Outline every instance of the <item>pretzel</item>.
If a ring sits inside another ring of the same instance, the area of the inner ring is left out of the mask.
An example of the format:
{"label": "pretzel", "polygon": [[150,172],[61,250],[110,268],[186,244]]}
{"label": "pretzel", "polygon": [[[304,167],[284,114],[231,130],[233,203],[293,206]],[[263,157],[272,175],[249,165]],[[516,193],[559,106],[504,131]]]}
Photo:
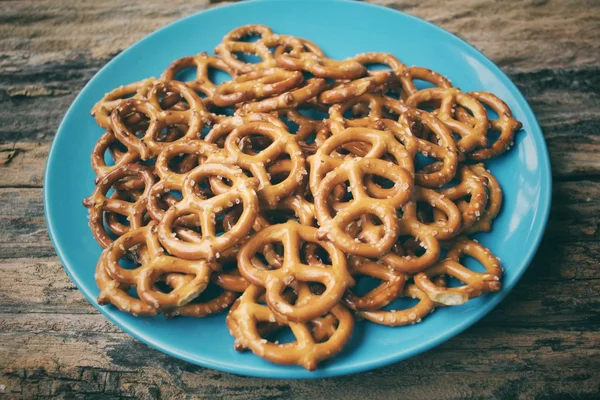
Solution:
{"label": "pretzel", "polygon": [[[393,163],[377,159],[362,158],[348,160],[327,174],[319,185],[315,195],[315,210],[320,227],[318,233],[321,239],[327,238],[332,241],[345,252],[366,257],[378,257],[388,252],[398,236],[398,223],[395,210],[405,204],[409,199],[413,184],[413,179],[409,171]],[[352,221],[357,219],[364,214],[376,215],[382,222],[385,228],[383,237],[376,243],[361,243],[344,232],[344,228]],[[370,197],[363,185],[365,175],[372,175],[381,176],[394,183],[387,198],[382,199]],[[334,218],[326,201],[335,186],[345,183],[349,180],[349,189],[354,199],[339,210]]]}
{"label": "pretzel", "polygon": [[[330,311],[337,321],[337,326],[329,336],[317,341],[308,324],[295,322],[288,322],[280,317],[271,309],[257,302],[262,290],[257,286],[250,286],[238,300],[237,305],[227,317],[228,325],[232,334],[241,345],[249,348],[256,354],[272,362],[280,364],[297,364],[309,370],[314,370],[319,362],[340,352],[351,336],[354,325],[354,321],[351,314],[340,304],[335,305]],[[277,322],[283,325],[288,325],[296,338],[295,342],[284,344],[277,344],[269,342],[260,336],[257,324],[267,322]],[[312,302],[315,296],[310,293],[306,286],[299,291],[297,303],[308,304]]]}
{"label": "pretzel", "polygon": [[415,66],[411,66],[403,70],[401,74],[399,74],[402,87],[403,98],[406,100],[420,90],[415,86],[414,80],[421,80],[432,84],[438,88],[452,88],[451,82],[448,79],[434,71],[429,69]]}
{"label": "pretzel", "polygon": [[[458,168],[456,177],[460,182],[456,185],[436,190],[438,193],[453,201],[457,201],[470,195],[469,202],[464,201],[461,206],[462,222],[462,229],[466,230],[470,228],[479,221],[481,217],[485,212],[486,205],[488,201],[488,197],[483,179],[472,171],[468,166],[462,166]],[[425,169],[434,171],[439,169],[440,165],[438,162],[427,166]]]}
{"label": "pretzel", "polygon": [[[280,119],[284,119],[298,126],[297,130],[294,132],[288,128],[290,132],[294,134],[296,140],[305,153],[306,154],[313,154],[316,152],[317,146],[314,141],[321,131],[328,129],[327,124],[322,120],[316,120],[302,114],[298,111],[294,109],[281,109],[276,111]],[[311,105],[305,104],[301,108],[310,110]],[[311,138],[314,143],[307,143]],[[313,106],[312,108],[318,108]]]}
{"label": "pretzel", "polygon": [[157,81],[155,78],[149,78],[140,81],[121,86],[104,95],[102,99],[95,104],[91,111],[91,114],[95,119],[99,126],[105,129],[110,129],[111,125],[111,120],[110,116],[112,111],[125,99],[130,97],[140,99],[145,99],[149,87]]}
{"label": "pretzel", "polygon": [[408,285],[403,294],[403,297],[417,298],[420,301],[415,305],[407,309],[386,311],[382,310],[366,311],[358,311],[356,315],[377,324],[391,326],[400,326],[419,323],[428,315],[434,311],[435,307],[435,303],[421,290],[415,285]]}
{"label": "pretzel", "polygon": [[288,71],[276,68],[253,71],[237,77],[231,81],[222,84],[214,91],[213,102],[218,106],[228,106],[247,101],[256,100],[279,95],[297,87],[304,81],[302,73],[297,71]]}
{"label": "pretzel", "polygon": [[407,67],[400,61],[390,53],[378,52],[369,52],[365,53],[358,54],[351,59],[365,66],[373,64],[380,64],[388,66],[395,74],[399,78]]}
{"label": "pretzel", "polygon": [[393,71],[378,71],[374,72],[370,72],[369,76],[342,83],[321,93],[318,98],[319,101],[324,104],[329,104],[340,103],[373,91],[382,85],[384,85],[397,77]]}
{"label": "pretzel", "polygon": [[233,71],[220,57],[210,56],[204,51],[198,55],[180,58],[168,66],[161,76],[161,80],[168,81],[176,80],[178,74],[184,70],[192,67],[196,67],[196,74],[194,79],[190,81],[186,81],[185,84],[197,92],[204,94],[206,98],[203,102],[210,104],[216,92],[218,85],[211,80],[209,72],[211,68],[224,72],[230,75],[234,75]]}
{"label": "pretzel", "polygon": [[[274,312],[290,321],[303,322],[313,319],[324,314],[340,301],[346,288],[351,285],[353,281],[347,270],[346,261],[343,253],[330,243],[318,240],[316,228],[301,225],[293,221],[289,221],[284,224],[273,225],[260,231],[242,246],[238,255],[239,271],[250,283],[266,288],[266,301]],[[282,296],[283,290],[295,280],[303,282],[319,282],[326,287],[325,292],[321,295],[303,305],[291,305]],[[298,252],[302,242],[315,243],[324,248],[331,260],[331,266],[311,266],[302,263]],[[283,247],[283,261],[280,269],[268,270],[255,256],[265,245],[274,242],[281,243]]]}
{"label": "pretzel", "polygon": [[[418,274],[414,278],[415,284],[435,302],[446,305],[455,305],[464,304],[467,300],[478,297],[487,292],[499,291],[501,287],[500,279],[503,271],[498,259],[486,248],[477,242],[462,238],[457,241],[446,255],[446,259]],[[441,275],[449,275],[466,284],[462,286],[450,288],[440,287],[431,282],[431,278]],[[464,254],[473,257],[483,265],[487,271],[483,273],[475,272],[460,264],[460,260]]]}
{"label": "pretzel", "polygon": [[[271,68],[276,66],[275,60],[268,47],[262,41],[253,42],[223,41],[215,48],[215,52],[219,55],[226,64],[238,74],[248,73],[255,70]],[[238,59],[235,55],[235,53],[253,54],[259,57],[261,61],[255,64],[247,63]]]}
{"label": "pretzel", "polygon": [[[442,167],[434,172],[417,171],[415,177],[415,181],[418,185],[429,188],[434,188],[442,186],[451,181],[455,175],[458,163],[458,158],[457,149],[451,133],[440,120],[431,114],[415,109],[410,109],[403,113],[401,120],[408,125],[416,138],[419,153],[427,157],[432,157],[442,161]],[[418,130],[424,127],[427,127],[433,134],[437,138],[438,144],[433,143],[424,139],[418,137]]]}
{"label": "pretzel", "polygon": [[353,310],[362,311],[366,311],[377,310],[386,306],[392,301],[397,298],[402,291],[406,281],[406,275],[389,268],[385,265],[356,257],[351,257],[349,263],[350,267],[350,271],[353,276],[360,275],[373,277],[383,282],[363,296],[358,296],[349,288],[344,297],[344,303]]}
{"label": "pretzel", "polygon": [[245,103],[241,108],[244,114],[255,113],[263,113],[296,107],[315,97],[327,87],[327,83],[324,79],[316,78],[312,78],[307,80],[305,85],[289,92],[284,93],[277,96],[257,101]]}
{"label": "pretzel", "polygon": [[[510,148],[513,143],[514,134],[522,128],[522,123],[513,118],[511,110],[501,99],[489,92],[470,92],[467,94],[481,103],[489,107],[499,116],[498,119],[489,120],[490,128],[500,132],[500,136],[489,148],[477,149],[468,154],[468,158],[479,161],[489,159],[500,155]],[[459,121],[475,126],[476,122],[474,117],[467,112],[464,108],[461,107],[456,109],[456,115]]]}
{"label": "pretzel", "polygon": [[[220,257],[220,253],[232,247],[245,237],[250,230],[258,211],[258,199],[256,193],[257,182],[246,177],[239,168],[223,164],[206,163],[197,167],[186,175],[182,187],[183,199],[170,207],[158,225],[158,236],[160,241],[169,252],[179,257],[190,259],[204,258],[210,260]],[[195,213],[200,223],[202,232],[201,239],[192,242],[179,240],[173,229],[176,221],[179,217]],[[200,198],[196,191],[196,182],[211,176],[222,176],[232,181],[233,185],[229,191],[207,199]],[[224,209],[241,202],[243,206],[243,212],[237,224],[227,232],[220,236],[216,236],[215,227],[215,217]]]}
{"label": "pretzel", "polygon": [[[275,207],[280,199],[293,193],[301,184],[306,173],[305,161],[302,151],[292,135],[280,127],[272,124],[261,122],[250,122],[232,130],[225,140],[224,147],[230,159],[239,166],[249,171],[260,183],[258,193],[261,200],[271,208]],[[279,183],[273,184],[266,168],[283,155],[289,156],[291,163],[288,177]],[[239,148],[242,140],[251,135],[261,135],[273,142],[266,148],[259,151],[255,154],[246,154]]]}
{"label": "pretzel", "polygon": [[315,76],[319,78],[348,79],[353,79],[358,78],[366,74],[367,70],[364,66],[354,61],[350,60],[339,61],[331,59],[309,52],[305,52],[297,54],[285,54],[278,55],[275,59],[277,66],[289,70],[310,72]]}
{"label": "pretzel", "polygon": [[[113,241],[107,233],[104,227],[103,220],[103,212],[110,212],[122,215],[127,218],[132,229],[140,228],[143,224],[143,215],[146,209],[146,199],[154,182],[154,178],[148,169],[138,164],[126,164],[97,179],[97,185],[92,195],[83,201],[83,205],[89,209],[89,224],[95,238],[102,247],[108,247]],[[133,203],[115,198],[107,198],[108,191],[117,183],[124,178],[133,177],[143,180],[145,185],[143,194]]]}
{"label": "pretzel", "polygon": [[485,179],[488,196],[488,200],[486,208],[481,215],[478,221],[474,223],[471,227],[465,230],[465,233],[474,233],[479,231],[490,232],[492,227],[492,222],[497,216],[500,211],[503,199],[502,190],[499,183],[495,177],[486,169],[482,163],[469,166],[469,169],[481,178]]}
{"label": "pretzel", "polygon": [[[130,149],[134,149],[140,156],[143,161],[154,157],[168,144],[156,140],[162,129],[172,125],[185,124],[189,127],[182,138],[198,138],[204,124],[210,123],[210,117],[200,98],[193,90],[181,82],[173,81],[162,81],[156,83],[149,89],[147,100],[131,99],[122,101],[113,111],[111,115],[111,127],[116,137]],[[123,118],[133,111],[142,113],[150,119],[150,125],[141,139],[134,135],[124,122]],[[164,91],[172,91],[182,96],[190,106],[188,110],[164,110],[159,103],[159,98]]]}
{"label": "pretzel", "polygon": [[[433,88],[431,89],[423,89],[411,95],[406,101],[407,105],[417,108],[419,104],[433,100],[441,102],[440,108],[437,113],[437,117],[450,129],[461,137],[456,143],[459,150],[463,152],[470,152],[478,146],[487,146],[487,129],[489,124],[486,111],[482,105],[474,98],[467,94],[461,92],[455,88]],[[472,125],[454,119],[454,109],[459,105],[469,110],[474,115],[470,120]]]}
{"label": "pretzel", "polygon": [[[223,312],[229,308],[238,297],[236,293],[226,290],[208,301],[198,302],[190,302],[182,306],[176,308],[166,313],[167,317],[183,316],[196,317],[203,317]],[[165,283],[174,290],[190,283],[194,279],[189,275],[185,275],[176,273],[172,273],[165,276]]]}

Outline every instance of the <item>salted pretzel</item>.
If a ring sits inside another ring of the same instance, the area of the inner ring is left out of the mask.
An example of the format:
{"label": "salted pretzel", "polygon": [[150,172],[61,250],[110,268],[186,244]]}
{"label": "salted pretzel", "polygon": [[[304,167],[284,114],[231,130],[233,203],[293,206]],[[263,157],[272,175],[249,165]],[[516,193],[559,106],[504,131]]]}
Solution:
{"label": "salted pretzel", "polygon": [[[145,99],[149,87],[158,80],[155,78],[149,78],[140,81],[121,86],[105,94],[103,98],[95,104],[91,111],[91,115],[95,118],[96,122],[104,129],[110,129],[111,125],[111,112],[125,99],[130,98]],[[136,117],[133,122],[140,122]]]}
{"label": "salted pretzel", "polygon": [[197,92],[204,94],[208,98],[204,101],[211,103],[218,86],[215,82],[212,81],[209,73],[211,68],[225,73],[229,75],[234,75],[234,71],[221,59],[218,57],[208,55],[205,51],[197,55],[185,57],[178,59],[168,66],[161,76],[161,80],[168,81],[177,80],[178,74],[183,70],[194,67],[196,68],[195,78],[184,83]]}
{"label": "salted pretzel", "polygon": [[[500,136],[489,147],[475,150],[468,154],[468,158],[479,161],[489,159],[500,155],[510,148],[513,142],[514,134],[522,128],[522,123],[513,118],[511,110],[501,99],[489,92],[469,92],[468,94],[476,100],[492,109],[498,115],[498,119],[489,119],[490,128],[500,132]],[[475,126],[477,122],[474,116],[468,113],[464,108],[461,107],[456,109],[456,115],[459,121],[466,123],[471,126]]]}
{"label": "salted pretzel", "polygon": [[[167,317],[183,316],[196,317],[203,317],[224,312],[231,306],[238,296],[235,292],[224,290],[223,292],[206,301],[197,302],[195,300],[184,305],[166,312]],[[188,274],[171,273],[165,276],[165,282],[171,289],[175,290],[189,284],[195,278]]]}
{"label": "salted pretzel", "polygon": [[[453,246],[447,254],[444,260],[420,273],[414,276],[415,284],[435,302],[446,305],[458,305],[464,303],[468,300],[480,296],[484,293],[497,291],[501,289],[500,279],[503,271],[499,261],[489,250],[477,242],[463,238],[460,238]],[[459,287],[446,288],[435,285],[430,278],[443,275],[451,276],[466,284]],[[473,271],[459,262],[464,255],[473,257],[484,266],[486,272],[481,273]]]}
{"label": "salted pretzel", "polygon": [[[301,149],[293,136],[284,129],[275,125],[263,122],[250,122],[232,130],[225,140],[224,148],[232,162],[249,171],[259,182],[258,194],[261,200],[271,208],[276,206],[279,200],[291,194],[302,184],[303,176],[307,175],[305,159]],[[280,182],[273,184],[267,170],[268,166],[283,156],[289,157],[291,163],[288,177]],[[247,154],[240,147],[242,140],[252,135],[258,135],[263,136],[271,142],[267,147],[258,151],[254,154]]]}
{"label": "salted pretzel", "polygon": [[[485,185],[487,189],[488,197],[487,205],[478,220],[469,228],[465,230],[465,233],[472,233],[480,231],[487,232],[491,230],[492,226],[492,222],[497,216],[500,211],[503,199],[502,190],[498,181],[485,167],[482,163],[469,166],[468,168],[481,178],[485,179]],[[461,202],[459,206],[463,205],[465,203]]]}
{"label": "salted pretzel", "polygon": [[311,78],[306,81],[304,85],[288,92],[283,93],[277,96],[255,101],[249,102],[242,105],[241,109],[244,114],[255,113],[263,113],[296,107],[306,102],[315,97],[327,87],[327,84],[325,80],[320,78]]}
{"label": "salted pretzel", "polygon": [[[314,195],[315,210],[320,227],[317,235],[323,239],[327,238],[344,251],[356,255],[367,257],[378,257],[388,252],[398,237],[399,229],[395,211],[409,200],[413,185],[413,177],[409,171],[391,162],[377,159],[362,158],[347,160],[327,174],[318,187]],[[384,226],[384,235],[377,243],[363,243],[347,234],[344,229],[349,223],[358,219],[365,214],[376,215],[382,222]],[[389,195],[383,199],[371,197],[363,186],[365,175],[380,176],[394,183],[393,187],[389,189]],[[348,189],[352,195],[353,199],[333,216],[327,200],[336,186],[349,182]]]}
{"label": "salted pretzel", "polygon": [[[240,273],[251,283],[266,288],[266,300],[272,310],[279,315],[291,321],[305,322],[324,314],[340,301],[346,288],[354,283],[347,270],[346,261],[343,253],[329,242],[319,241],[316,228],[304,226],[293,221],[289,221],[284,224],[273,225],[260,231],[242,246],[238,255],[238,260]],[[284,289],[295,280],[303,282],[318,282],[324,285],[326,289],[324,293],[303,305],[291,305],[282,296]],[[331,261],[331,265],[311,266],[300,262],[299,248],[303,242],[315,243],[321,246],[327,253]],[[266,245],[274,242],[281,243],[283,247],[283,259],[281,267],[271,270],[254,256]]]}
{"label": "salted pretzel", "polygon": [[[186,175],[182,187],[183,199],[170,207],[164,215],[158,226],[158,236],[160,241],[169,252],[179,257],[190,259],[198,259],[202,258],[213,260],[220,256],[220,252],[224,252],[238,243],[248,234],[255,220],[258,210],[258,198],[256,191],[258,184],[254,179],[247,178],[239,168],[230,165],[222,164],[205,163],[195,168]],[[178,218],[187,215],[196,215],[201,225],[201,236],[199,240],[189,241],[179,240],[174,229],[175,222]],[[216,195],[210,198],[202,198],[197,191],[196,183],[212,176],[221,176],[230,180],[233,185],[227,192]],[[225,209],[239,203],[243,204],[243,212],[236,225],[222,236],[217,236],[215,230],[216,216]]]}
{"label": "salted pretzel", "polygon": [[283,68],[290,70],[311,72],[314,76],[321,78],[346,79],[354,79],[365,75],[367,71],[363,65],[352,60],[339,61],[331,59],[309,52],[304,52],[299,54],[285,53],[280,55],[275,58],[277,66]]}
{"label": "salted pretzel", "polygon": [[353,310],[360,311],[368,311],[377,310],[386,306],[400,295],[404,287],[407,278],[405,274],[401,273],[390,268],[383,264],[370,261],[370,260],[357,257],[351,257],[349,261],[350,272],[354,277],[359,276],[369,276],[381,280],[381,284],[376,287],[364,295],[360,296],[356,295],[351,289],[348,289],[344,297],[344,303]]}
{"label": "salted pretzel", "polygon": [[[441,168],[433,172],[416,171],[415,181],[418,185],[429,188],[434,188],[442,186],[450,182],[454,177],[456,173],[458,162],[458,153],[456,145],[451,133],[445,125],[433,115],[417,109],[408,109],[402,115],[401,119],[411,130],[416,138],[418,148],[418,152],[426,157],[430,157],[441,161]],[[425,127],[430,130],[437,140],[437,144],[419,137],[419,132]]]}
{"label": "salted pretzel", "polygon": [[[315,322],[311,321],[306,323],[288,322],[275,313],[271,308],[257,303],[262,291],[260,287],[251,285],[237,301],[237,305],[227,317],[227,321],[230,331],[242,347],[248,347],[256,354],[272,362],[280,364],[295,364],[300,365],[309,370],[314,370],[319,362],[340,352],[350,338],[354,325],[354,320],[349,311],[340,304],[335,305],[329,312],[337,321],[337,327],[333,327],[328,315],[324,317],[317,316]],[[270,342],[262,337],[259,332],[258,323],[275,322],[289,327],[296,338],[294,342],[283,344],[277,344]],[[297,303],[301,306],[312,303],[315,297],[305,285],[299,285]],[[315,337],[314,328],[311,329],[311,324],[316,327],[322,337],[318,341]],[[326,330],[320,329],[324,324],[331,328]]]}
{"label": "salted pretzel", "polygon": [[291,90],[301,85],[304,80],[302,73],[297,71],[289,71],[282,69],[273,68],[269,69],[253,71],[239,76],[218,86],[213,95],[213,101],[215,105],[223,107],[249,101],[262,99],[282,94]]}
{"label": "salted pretzel", "polygon": [[452,88],[451,82],[442,75],[432,70],[425,68],[414,66],[403,69],[401,75],[399,73],[402,90],[403,99],[407,100],[411,96],[418,92],[419,90],[413,81],[418,80],[428,82],[438,88]]}
{"label": "salted pretzel", "polygon": [[358,316],[377,324],[391,326],[400,326],[419,323],[434,310],[436,305],[434,301],[430,299],[426,293],[413,284],[407,286],[402,296],[420,300],[417,304],[407,309],[386,311],[385,310],[359,311],[355,314]]}
{"label": "salted pretzel", "polygon": [[[106,231],[103,222],[103,213],[108,212],[115,213],[123,216],[127,218],[132,229],[140,228],[143,224],[143,219],[146,208],[146,200],[154,182],[154,178],[147,168],[138,164],[127,164],[117,168],[105,175],[97,178],[97,185],[92,195],[83,201],[83,205],[89,209],[89,224],[95,238],[102,247],[108,247],[113,241]],[[130,202],[116,198],[111,198],[107,197],[108,191],[116,184],[123,179],[129,177],[134,177],[143,181],[145,185],[143,193],[136,201]]]}
{"label": "salted pretzel", "polygon": [[319,102],[326,104],[340,103],[373,91],[395,79],[397,75],[392,71],[375,71],[369,73],[368,77],[361,78],[346,82],[343,82],[321,93],[318,98]]}
{"label": "salted pretzel", "polygon": [[[149,90],[147,94],[147,100],[133,99],[123,100],[111,113],[111,128],[117,138],[121,143],[140,154],[142,161],[156,157],[161,150],[169,144],[159,141],[157,139],[163,129],[169,126],[181,124],[187,125],[187,132],[181,137],[190,139],[198,138],[203,127],[212,121],[200,97],[190,88],[180,81],[157,81]],[[132,112],[140,112],[150,119],[148,128],[141,139],[134,135],[124,122],[124,118]],[[178,93],[189,105],[189,109],[181,110],[162,109],[159,99],[167,91]]]}
{"label": "salted pretzel", "polygon": [[[486,190],[484,178],[475,173],[467,166],[462,165],[458,169],[456,176],[459,184],[435,190],[448,199],[456,202],[469,196],[469,201],[461,201],[462,224],[461,229],[466,230],[470,228],[479,221],[484,214],[488,200],[488,194]],[[438,170],[442,166],[438,163],[428,165],[424,169],[427,171],[433,171]]]}
{"label": "salted pretzel", "polygon": [[[436,101],[440,101],[440,107],[437,111],[436,116],[454,133],[461,137],[456,143],[459,150],[463,152],[470,152],[478,146],[487,146],[487,131],[489,123],[485,109],[475,98],[455,88],[431,88],[421,90],[411,95],[406,101],[407,105],[416,108],[423,102]],[[472,113],[471,124],[468,124],[455,119],[453,110],[458,106],[468,109]]]}

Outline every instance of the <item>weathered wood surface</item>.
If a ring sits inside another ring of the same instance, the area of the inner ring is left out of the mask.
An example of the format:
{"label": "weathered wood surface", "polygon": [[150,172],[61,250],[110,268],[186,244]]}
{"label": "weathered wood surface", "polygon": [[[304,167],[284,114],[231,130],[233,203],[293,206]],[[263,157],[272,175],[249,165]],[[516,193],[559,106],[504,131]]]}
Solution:
{"label": "weathered wood surface", "polygon": [[193,366],[152,350],[116,328],[90,306],[66,275],[55,256],[44,225],[41,185],[45,159],[60,118],[85,82],[114,55],[158,27],[219,2],[181,0],[33,1],[0,1],[0,263],[0,398],[52,397],[103,398],[126,397],[149,398],[197,397],[214,398],[442,398],[600,399],[600,156],[600,3],[594,0],[471,1],[383,0],[372,2],[393,7],[434,22],[474,44],[507,72],[527,97],[543,128],[554,169],[554,199],[548,231],[532,266],[508,298],[476,326],[432,351],[409,360],[365,374],[317,381],[276,381],[239,377]]}

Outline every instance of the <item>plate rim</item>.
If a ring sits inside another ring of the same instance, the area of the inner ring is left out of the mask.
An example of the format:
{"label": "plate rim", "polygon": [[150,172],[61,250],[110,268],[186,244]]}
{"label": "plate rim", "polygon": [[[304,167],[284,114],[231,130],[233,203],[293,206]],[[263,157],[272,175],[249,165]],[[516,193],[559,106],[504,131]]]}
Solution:
{"label": "plate rim", "polygon": [[[199,11],[165,25],[143,37],[119,53],[98,70],[79,92],[63,116],[51,144],[45,164],[43,182],[43,202],[45,222],[51,242],[64,269],[71,280],[88,301],[107,319],[129,335],[154,349],[183,361],[206,368],[239,375],[272,379],[312,379],[350,375],[372,370],[404,360],[425,352],[455,337],[490,313],[512,290],[529,267],[540,246],[549,219],[552,197],[552,173],[548,148],[541,127],[533,110],[525,97],[504,71],[483,53],[460,37],[426,20],[385,6],[348,0],[326,0],[333,3],[346,3],[358,7],[376,8],[389,13],[394,13],[435,30],[456,40],[461,44],[461,51],[467,51],[480,58],[485,67],[495,74],[504,86],[516,95],[517,104],[529,118],[531,134],[540,138],[541,146],[536,144],[535,149],[542,155],[539,168],[541,176],[540,187],[540,203],[532,224],[533,243],[515,270],[514,280],[503,288],[501,292],[494,294],[491,300],[468,316],[461,322],[428,340],[407,350],[398,350],[380,358],[357,362],[341,368],[313,371],[308,373],[272,363],[268,368],[259,368],[204,359],[200,356],[193,358],[184,353],[165,346],[154,340],[151,334],[145,334],[138,329],[122,322],[113,314],[120,311],[106,308],[98,305],[95,296],[91,294],[74,274],[74,268],[66,262],[66,245],[62,245],[55,240],[55,223],[49,209],[51,205],[48,182],[58,141],[70,114],[82,100],[82,95],[104,71],[120,60],[130,50],[150,38],[176,25],[202,14],[209,14],[225,8],[243,7],[247,4],[276,2],[282,0],[251,0],[241,3],[233,3]],[[293,0],[289,2],[301,3],[307,0]],[[318,0],[309,1],[317,4]]]}

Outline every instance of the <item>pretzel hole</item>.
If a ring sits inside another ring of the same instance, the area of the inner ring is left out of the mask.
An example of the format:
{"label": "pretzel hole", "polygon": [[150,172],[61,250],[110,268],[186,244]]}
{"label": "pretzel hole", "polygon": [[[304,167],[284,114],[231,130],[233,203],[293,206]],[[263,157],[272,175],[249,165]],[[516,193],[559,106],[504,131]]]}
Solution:
{"label": "pretzel hole", "polygon": [[363,275],[362,274],[354,276],[356,284],[352,289],[352,291],[356,296],[361,297],[365,296],[371,291],[380,285],[383,281],[377,278],[367,275]]}
{"label": "pretzel hole", "polygon": [[487,271],[481,262],[474,257],[465,254],[461,257],[460,263],[466,267],[470,270],[479,273],[486,273]]}
{"label": "pretzel hole", "polygon": [[249,64],[257,64],[263,61],[261,57],[256,54],[252,53],[237,52],[233,52],[233,56],[238,60],[244,63]]}
{"label": "pretzel hole", "polygon": [[315,265],[330,266],[333,264],[329,254],[322,246],[317,243],[311,242],[306,242],[301,245],[300,251],[300,259],[302,263],[309,265]]}
{"label": "pretzel hole", "polygon": [[277,330],[277,331],[265,336],[265,339],[274,344],[282,345],[296,342],[297,340],[290,328],[286,325]]}
{"label": "pretzel hole", "polygon": [[289,119],[288,119],[286,115],[282,115],[279,117],[281,121],[285,123],[288,129],[288,132],[294,134],[299,130],[300,126],[295,122]]}
{"label": "pretzel hole", "polygon": [[379,71],[386,70],[390,71],[391,70],[390,66],[385,64],[374,62],[367,62],[369,63],[364,63],[362,64],[366,67],[368,71]]}
{"label": "pretzel hole", "polygon": [[216,85],[226,82],[230,81],[234,78],[229,73],[223,70],[217,68],[209,67],[208,70],[208,77],[209,81]]}
{"label": "pretzel hole", "polygon": [[198,158],[197,154],[178,154],[173,157],[169,160],[167,165],[169,170],[179,174],[187,173],[199,165]]}
{"label": "pretzel hole", "polygon": [[[381,309],[383,311],[389,311],[387,312],[406,310],[414,307],[421,301],[417,298],[414,299],[410,297],[399,297]],[[415,314],[415,322],[417,321],[417,317]],[[410,316],[406,316],[409,318],[406,318],[410,320]]]}
{"label": "pretzel hole", "polygon": [[282,210],[271,210],[264,213],[266,218],[269,223],[275,225],[284,223],[290,220],[298,221],[298,218],[292,210],[286,210],[280,209]]}
{"label": "pretzel hole", "polygon": [[233,108],[229,107],[219,107],[212,105],[208,105],[208,107],[209,111],[218,116],[225,116],[229,117],[234,115],[235,111]]}
{"label": "pretzel hole", "polygon": [[122,257],[118,260],[118,264],[124,269],[129,270],[133,270],[141,266],[141,252],[146,245],[140,243],[129,248],[120,248],[123,252]]}
{"label": "pretzel hole", "polygon": [[318,121],[322,121],[329,118],[329,114],[326,112],[317,109],[313,107],[304,107],[300,106],[297,111],[304,116],[318,122]]}
{"label": "pretzel hole", "polygon": [[395,184],[396,183],[382,176],[376,175],[371,175],[369,174],[364,176],[365,183],[365,185],[367,181],[371,181],[373,183],[378,187],[382,189],[390,189],[394,188]]}
{"label": "pretzel hole", "polygon": [[250,134],[242,137],[238,145],[240,146],[241,151],[245,154],[252,155],[256,155],[267,148],[273,143],[272,139],[266,136],[258,134]]}
{"label": "pretzel hole", "polygon": [[164,89],[159,91],[158,96],[158,102],[162,110],[169,110],[175,108],[177,110],[185,109],[189,109],[189,104],[185,98],[180,94],[176,92],[169,92]]}
{"label": "pretzel hole", "polygon": [[223,294],[225,290],[213,283],[211,281],[207,286],[205,290],[197,297],[187,304],[198,304],[207,303],[215,299],[219,296]]}
{"label": "pretzel hole", "polygon": [[401,253],[407,256],[413,257],[417,257],[417,258],[422,256],[426,253],[427,249],[424,242],[419,241],[414,238],[409,236],[400,237],[397,243],[398,247],[401,249]]}

